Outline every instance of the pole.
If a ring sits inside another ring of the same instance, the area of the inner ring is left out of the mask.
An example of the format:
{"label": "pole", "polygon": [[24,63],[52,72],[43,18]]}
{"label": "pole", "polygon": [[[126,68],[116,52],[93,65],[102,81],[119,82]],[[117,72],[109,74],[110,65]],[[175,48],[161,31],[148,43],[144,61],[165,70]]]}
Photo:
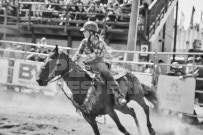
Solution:
{"label": "pole", "polygon": [[165,50],[165,41],[166,29],[166,22],[163,27],[163,31],[162,42],[162,52],[166,51]]}
{"label": "pole", "polygon": [[[139,13],[139,6],[140,0],[133,0],[131,10],[130,22],[128,34],[127,49],[128,51],[132,51],[132,50],[136,51],[136,47],[137,35],[138,17]],[[127,59],[129,61],[133,61],[133,56],[135,56],[131,53],[132,54],[127,54],[127,57],[125,57],[125,61]]]}
{"label": "pole", "polygon": [[[176,47],[177,33],[177,27],[178,13],[178,2],[177,0],[176,7],[176,13],[175,24],[175,28],[174,39],[174,43],[173,52],[176,52]],[[173,54],[173,61],[175,61],[175,54]]]}

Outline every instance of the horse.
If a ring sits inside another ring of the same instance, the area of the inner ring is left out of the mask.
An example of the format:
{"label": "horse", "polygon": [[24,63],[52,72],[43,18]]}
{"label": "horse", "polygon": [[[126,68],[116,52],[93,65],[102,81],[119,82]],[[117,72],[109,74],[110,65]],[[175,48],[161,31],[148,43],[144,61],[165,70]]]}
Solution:
{"label": "horse", "polygon": [[[128,114],[133,117],[137,127],[139,133],[141,132],[139,123],[135,112],[133,108],[127,106],[129,105],[127,104],[123,106],[119,106],[115,103],[113,95],[109,89],[105,80],[102,84],[99,80],[94,80],[71,59],[68,54],[58,50],[57,44],[55,48],[52,52],[51,51],[44,62],[44,65],[41,67],[36,79],[36,80],[40,86],[46,86],[52,79],[53,81],[56,76],[60,76],[60,78],[63,78],[69,88],[73,92],[72,99],[75,107],[80,110],[84,118],[91,126],[93,130],[95,135],[100,135],[100,134],[96,120],[95,120],[97,116],[108,114],[112,118],[116,124],[119,130],[125,135],[131,135],[124,127],[121,123],[114,109],[118,110],[124,114]],[[145,97],[150,101],[156,100],[156,95],[146,87],[143,86],[136,77],[132,73],[128,73],[122,77],[117,80],[119,83],[122,90],[126,91],[126,99],[128,103],[132,100],[137,102],[143,109],[146,115],[147,121],[147,126],[150,134],[155,135],[155,131],[152,127],[149,116],[149,108],[145,102],[144,97]],[[95,89],[95,101],[91,106],[91,110],[88,112],[84,111],[81,106],[83,105],[90,88],[92,87],[92,84]],[[144,93],[145,90],[148,93]]]}

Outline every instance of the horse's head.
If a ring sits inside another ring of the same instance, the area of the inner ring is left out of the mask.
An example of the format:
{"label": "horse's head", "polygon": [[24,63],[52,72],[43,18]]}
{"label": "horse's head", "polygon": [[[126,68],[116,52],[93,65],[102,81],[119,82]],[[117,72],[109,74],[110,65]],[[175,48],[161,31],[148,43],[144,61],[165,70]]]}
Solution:
{"label": "horse's head", "polygon": [[72,62],[68,55],[67,55],[61,51],[59,53],[58,48],[58,46],[56,45],[55,49],[51,52],[50,52],[48,56],[44,62],[44,64],[41,68],[37,77],[37,80],[36,80],[40,86],[46,86],[50,80],[51,80],[57,76],[61,75],[62,76],[63,76],[71,71],[72,69],[73,68],[69,69],[71,63],[69,62]]}

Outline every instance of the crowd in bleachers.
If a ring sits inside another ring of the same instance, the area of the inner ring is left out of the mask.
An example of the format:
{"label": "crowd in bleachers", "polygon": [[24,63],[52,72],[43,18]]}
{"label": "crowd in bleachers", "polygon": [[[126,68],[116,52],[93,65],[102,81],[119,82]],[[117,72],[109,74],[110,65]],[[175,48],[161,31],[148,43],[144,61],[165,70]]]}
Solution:
{"label": "crowd in bleachers", "polygon": [[[105,22],[103,21],[112,22],[129,22],[130,18],[130,12],[131,8],[132,0],[18,0],[20,1],[14,0],[2,0],[2,5],[0,2],[0,13],[2,14],[5,9],[9,15],[13,15],[17,13],[17,11],[18,3],[20,8],[19,12],[21,17],[28,17],[29,15],[36,18],[36,17],[51,18],[59,18],[57,19],[62,20],[57,23],[59,25],[64,25],[64,23],[67,18],[67,13],[69,14],[68,19],[69,20],[81,20],[88,21],[86,20],[98,21]],[[145,12],[147,11],[145,11],[152,2],[154,0],[140,0],[140,10],[139,23],[144,24]],[[10,8],[5,8],[6,6]]]}

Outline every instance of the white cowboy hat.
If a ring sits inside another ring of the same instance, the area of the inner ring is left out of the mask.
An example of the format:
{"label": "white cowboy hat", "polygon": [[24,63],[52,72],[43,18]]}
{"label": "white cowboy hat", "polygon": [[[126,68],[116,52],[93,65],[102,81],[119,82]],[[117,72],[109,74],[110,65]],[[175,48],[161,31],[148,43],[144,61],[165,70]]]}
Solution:
{"label": "white cowboy hat", "polygon": [[180,63],[176,62],[173,62],[171,67],[176,68],[182,68],[182,66],[177,65]]}

